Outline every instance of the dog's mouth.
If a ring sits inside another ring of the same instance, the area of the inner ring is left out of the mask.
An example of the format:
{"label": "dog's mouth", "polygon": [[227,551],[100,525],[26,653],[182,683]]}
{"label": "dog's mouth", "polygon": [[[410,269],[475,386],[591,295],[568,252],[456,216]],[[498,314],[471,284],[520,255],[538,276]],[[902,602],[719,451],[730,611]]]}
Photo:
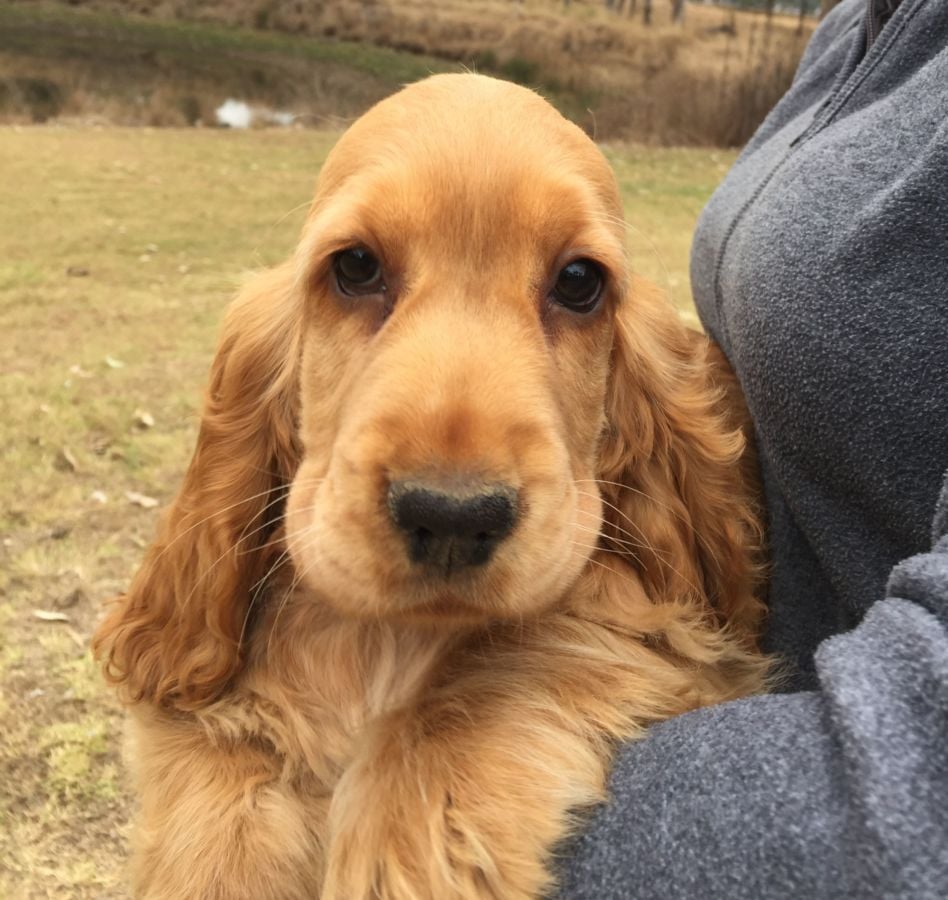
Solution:
{"label": "dog's mouth", "polygon": [[399,618],[418,624],[478,624],[495,617],[485,608],[462,599],[455,594],[447,593],[430,600],[400,609]]}

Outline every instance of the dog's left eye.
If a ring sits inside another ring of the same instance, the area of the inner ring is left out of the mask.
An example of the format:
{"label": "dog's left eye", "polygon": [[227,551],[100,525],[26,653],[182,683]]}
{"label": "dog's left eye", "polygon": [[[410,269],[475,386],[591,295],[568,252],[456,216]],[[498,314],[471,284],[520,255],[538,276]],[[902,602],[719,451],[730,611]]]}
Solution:
{"label": "dog's left eye", "polygon": [[342,251],[335,256],[333,266],[338,286],[343,293],[356,296],[380,293],[385,290],[382,268],[378,259],[366,248],[356,247]]}
{"label": "dog's left eye", "polygon": [[553,301],[573,311],[583,313],[592,311],[597,305],[602,294],[603,280],[602,272],[597,264],[587,259],[577,259],[565,266],[559,273],[551,294]]}

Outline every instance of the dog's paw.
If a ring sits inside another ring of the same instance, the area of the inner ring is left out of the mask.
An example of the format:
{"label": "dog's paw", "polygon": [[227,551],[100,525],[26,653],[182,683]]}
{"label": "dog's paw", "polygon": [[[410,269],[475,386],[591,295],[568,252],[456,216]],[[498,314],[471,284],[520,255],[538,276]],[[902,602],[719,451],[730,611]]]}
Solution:
{"label": "dog's paw", "polygon": [[519,820],[516,798],[499,796],[488,769],[479,771],[475,760],[446,752],[442,745],[435,754],[414,748],[409,759],[392,747],[352,766],[335,790],[330,816],[330,840],[323,900],[528,900],[548,884],[543,862],[529,833],[529,823]]}

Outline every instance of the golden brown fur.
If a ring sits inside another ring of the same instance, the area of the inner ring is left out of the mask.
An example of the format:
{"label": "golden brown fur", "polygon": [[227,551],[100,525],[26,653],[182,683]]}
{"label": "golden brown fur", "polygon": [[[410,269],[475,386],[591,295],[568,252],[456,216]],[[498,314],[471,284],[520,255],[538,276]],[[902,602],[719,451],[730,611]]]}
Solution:
{"label": "golden brown fur", "polygon": [[[595,145],[534,94],[489,78],[436,76],[381,103],[346,132],[324,167],[298,250],[292,260],[248,285],[229,313],[215,362],[195,454],[182,487],[136,577],[96,634],[97,651],[131,707],[131,751],[141,802],[134,852],[135,896],[146,898],[385,900],[535,897],[550,886],[550,855],[582,809],[602,800],[612,747],[660,719],[761,689],[767,664],[753,649],[763,609],[754,595],[756,526],[753,491],[741,462],[744,441],[704,338],[685,329],[661,300],[629,276],[617,188]],[[385,489],[398,478],[484,478],[515,486],[521,517],[485,567],[441,576],[412,563],[386,509]],[[594,259],[607,275],[602,308],[582,317],[547,302],[550,277],[576,255]],[[390,289],[381,299],[342,297],[332,281],[334,255],[355,244],[368,245],[383,261]]]}

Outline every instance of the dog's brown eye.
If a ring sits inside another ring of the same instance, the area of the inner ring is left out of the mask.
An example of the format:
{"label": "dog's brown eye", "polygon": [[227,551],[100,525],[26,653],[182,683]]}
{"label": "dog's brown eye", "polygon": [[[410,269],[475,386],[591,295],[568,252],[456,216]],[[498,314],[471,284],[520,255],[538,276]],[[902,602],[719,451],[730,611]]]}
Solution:
{"label": "dog's brown eye", "polygon": [[579,259],[568,264],[559,273],[552,292],[552,299],[561,305],[576,312],[590,312],[595,308],[602,294],[603,278],[601,270],[597,264],[588,259]]}
{"label": "dog's brown eye", "polygon": [[342,292],[349,295],[363,295],[381,293],[385,288],[380,261],[366,248],[356,247],[339,252],[334,259],[334,269],[338,285]]}

